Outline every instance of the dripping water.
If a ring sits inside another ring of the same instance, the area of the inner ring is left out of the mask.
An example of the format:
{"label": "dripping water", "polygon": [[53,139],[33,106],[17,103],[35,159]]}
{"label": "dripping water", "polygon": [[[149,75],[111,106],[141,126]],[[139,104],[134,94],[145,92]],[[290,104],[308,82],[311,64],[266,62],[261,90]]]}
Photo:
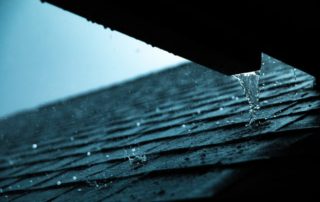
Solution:
{"label": "dripping water", "polygon": [[260,71],[259,69],[258,71],[252,72],[244,73],[233,75],[239,82],[243,90],[249,105],[249,113],[250,117],[249,122],[247,125],[249,125],[249,126],[256,121],[257,117],[257,112],[260,108],[259,101],[259,95],[260,91],[259,87]]}
{"label": "dripping water", "polygon": [[292,72],[294,79],[295,84],[296,83],[297,77],[296,67],[295,69],[293,66],[292,71]]}

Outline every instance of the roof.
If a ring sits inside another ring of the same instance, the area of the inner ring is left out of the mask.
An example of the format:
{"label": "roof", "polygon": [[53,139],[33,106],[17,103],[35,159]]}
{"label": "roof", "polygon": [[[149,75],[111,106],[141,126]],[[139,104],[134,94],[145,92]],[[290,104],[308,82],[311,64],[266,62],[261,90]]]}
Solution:
{"label": "roof", "polygon": [[319,79],[320,75],[317,50],[320,45],[318,25],[320,17],[316,3],[291,2],[290,5],[281,2],[247,1],[236,2],[220,1],[200,2],[196,1],[184,2],[162,0],[149,2],[131,1],[108,1],[92,0],[88,1],[74,0],[63,1],[57,0],[41,0],[81,16],[90,21],[121,32],[155,46],[228,75],[258,70],[261,63],[261,52],[266,53],[276,58],[311,74]]}
{"label": "roof", "polygon": [[319,93],[313,86],[313,78],[302,72],[269,57],[264,56],[265,70],[261,77],[260,86],[261,90],[260,99],[261,108],[257,113],[259,125],[246,126],[249,118],[247,101],[240,86],[236,80],[193,63],[189,63],[107,88],[54,103],[32,110],[13,115],[0,121],[1,152],[0,157],[0,200],[23,201],[77,201],[85,199],[92,201],[115,201],[194,200],[215,198],[220,199],[242,197],[273,197],[278,194],[288,198],[298,196],[310,197],[316,195],[316,188],[312,186],[310,181],[318,179],[317,150],[320,118],[319,111],[320,106]]}

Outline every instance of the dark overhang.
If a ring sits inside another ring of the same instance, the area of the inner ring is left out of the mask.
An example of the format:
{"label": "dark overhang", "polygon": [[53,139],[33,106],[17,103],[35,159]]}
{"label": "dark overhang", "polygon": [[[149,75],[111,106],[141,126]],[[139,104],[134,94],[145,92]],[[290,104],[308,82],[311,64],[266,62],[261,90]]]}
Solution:
{"label": "dark overhang", "polygon": [[319,62],[315,48],[319,48],[319,32],[317,26],[320,18],[315,5],[302,5],[297,3],[283,4],[267,3],[253,3],[243,2],[235,4],[234,2],[217,3],[211,2],[176,2],[171,1],[143,2],[109,1],[89,0],[85,1],[73,0],[63,1],[59,0],[43,0],[84,17],[89,20],[110,28],[124,33],[163,49],[226,74],[232,74],[260,69],[261,51],[301,69],[318,77]]}

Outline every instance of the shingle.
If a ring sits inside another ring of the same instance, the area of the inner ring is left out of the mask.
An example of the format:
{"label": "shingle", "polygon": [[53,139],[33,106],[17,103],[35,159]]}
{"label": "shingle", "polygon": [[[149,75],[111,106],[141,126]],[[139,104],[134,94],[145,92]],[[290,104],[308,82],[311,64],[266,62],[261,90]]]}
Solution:
{"label": "shingle", "polygon": [[[55,103],[10,117],[0,122],[0,131],[3,135],[7,144],[2,145],[0,159],[1,197],[7,196],[22,201],[31,199],[65,201],[71,201],[85,199],[92,201],[120,201],[196,199],[214,197],[225,190],[248,172],[247,167],[259,167],[260,164],[269,165],[276,159],[287,158],[295,158],[288,150],[319,131],[320,93],[312,87],[313,77],[297,70],[297,77],[293,78],[292,69],[285,65],[266,61],[267,65],[260,81],[261,96],[261,108],[258,112],[257,117],[260,123],[256,126],[246,126],[249,119],[248,104],[240,86],[236,80],[192,63],[183,65],[125,83]],[[136,156],[140,156],[137,161],[129,162]],[[37,148],[33,149],[31,144],[37,144]]]}

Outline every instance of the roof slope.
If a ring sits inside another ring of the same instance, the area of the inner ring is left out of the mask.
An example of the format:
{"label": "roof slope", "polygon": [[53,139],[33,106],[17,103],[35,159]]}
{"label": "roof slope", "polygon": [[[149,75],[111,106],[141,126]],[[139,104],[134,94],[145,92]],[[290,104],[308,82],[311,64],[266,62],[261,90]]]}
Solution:
{"label": "roof slope", "polygon": [[[319,94],[313,87],[313,77],[297,70],[295,79],[293,70],[286,65],[269,57],[264,56],[265,72],[261,79],[261,108],[258,114],[260,125],[246,128],[249,117],[249,108],[240,86],[235,79],[220,74],[193,63],[183,65],[115,86],[45,106],[1,120],[0,125],[1,144],[0,165],[0,200],[23,201],[74,201],[86,199],[92,201],[135,201],[174,200],[220,198],[246,196],[267,196],[271,193],[284,193],[294,187],[302,193],[303,187],[308,187],[310,196],[313,190],[305,184],[301,187],[297,184],[310,179],[317,167],[311,163],[318,157],[315,151],[320,120],[319,110],[320,104]],[[300,193],[292,191],[291,196]],[[38,148],[31,148],[35,143]]]}

